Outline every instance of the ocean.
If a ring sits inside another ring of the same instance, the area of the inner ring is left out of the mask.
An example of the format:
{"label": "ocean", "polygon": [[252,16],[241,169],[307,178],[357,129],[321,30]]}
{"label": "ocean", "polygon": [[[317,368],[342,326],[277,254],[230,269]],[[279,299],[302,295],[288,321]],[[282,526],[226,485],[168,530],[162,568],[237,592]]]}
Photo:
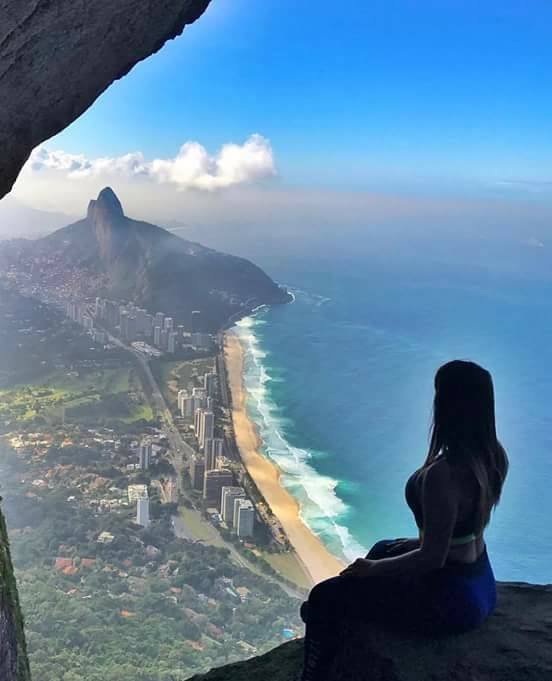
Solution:
{"label": "ocean", "polygon": [[490,370],[495,380],[498,434],[509,454],[511,467],[502,500],[487,532],[487,542],[498,579],[542,583],[551,582],[552,534],[548,525],[552,514],[552,284],[543,260],[534,267],[511,268],[428,263],[421,258],[367,259],[352,260],[256,258],[257,262],[294,294],[294,303],[262,310],[240,322],[236,329],[246,350],[245,379],[248,412],[256,422],[264,444],[264,452],[282,469],[284,486],[300,501],[304,521],[317,533],[332,552],[349,560],[363,554],[377,539],[418,534],[403,495],[407,476],[423,462],[427,449],[435,369],[452,358],[472,359]]}

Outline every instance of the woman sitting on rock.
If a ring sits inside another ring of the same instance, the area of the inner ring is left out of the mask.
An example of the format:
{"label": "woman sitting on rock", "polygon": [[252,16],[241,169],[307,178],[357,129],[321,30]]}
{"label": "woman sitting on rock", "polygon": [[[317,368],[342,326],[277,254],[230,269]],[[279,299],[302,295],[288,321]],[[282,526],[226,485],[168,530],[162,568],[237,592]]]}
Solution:
{"label": "woman sitting on rock", "polygon": [[493,384],[490,373],[472,362],[454,361],[441,366],[435,378],[434,417],[428,456],[422,467],[409,478],[405,491],[406,499],[419,529],[419,538],[379,541],[365,557],[358,559],[337,576],[315,586],[300,611],[306,626],[303,681],[322,681],[328,673],[336,652],[338,634],[344,620],[380,623],[387,627],[431,635],[465,632],[480,626],[496,606],[496,587],[493,572],[487,555],[483,532],[499,499],[508,468],[507,454],[496,437]]}

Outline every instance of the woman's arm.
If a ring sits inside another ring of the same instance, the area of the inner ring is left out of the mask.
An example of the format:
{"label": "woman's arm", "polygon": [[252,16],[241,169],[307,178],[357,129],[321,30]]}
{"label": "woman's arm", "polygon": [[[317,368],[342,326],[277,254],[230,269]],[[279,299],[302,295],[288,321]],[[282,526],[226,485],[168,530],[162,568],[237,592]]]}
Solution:
{"label": "woman's arm", "polygon": [[395,557],[385,558],[375,561],[360,558],[342,572],[342,576],[394,576],[424,573],[443,566],[448,554],[453,531],[456,522],[458,503],[448,464],[440,463],[429,468],[424,475],[422,491],[424,530],[421,546],[419,548]]}

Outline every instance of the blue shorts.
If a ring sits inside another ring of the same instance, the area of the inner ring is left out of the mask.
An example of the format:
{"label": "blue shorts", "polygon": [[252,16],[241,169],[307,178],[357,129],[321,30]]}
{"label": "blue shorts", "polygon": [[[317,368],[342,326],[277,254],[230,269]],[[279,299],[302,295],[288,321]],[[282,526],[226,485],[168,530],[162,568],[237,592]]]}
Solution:
{"label": "blue shorts", "polygon": [[[448,563],[443,567],[420,576],[382,577],[335,577],[315,585],[301,611],[304,621],[316,629],[323,630],[329,627],[334,631],[340,620],[349,619],[380,623],[387,627],[424,634],[439,635],[464,632],[479,627],[493,611],[496,603],[496,584],[486,549],[474,564]],[[394,541],[381,541],[373,547],[367,557],[374,560],[387,557],[387,552],[393,545]]]}

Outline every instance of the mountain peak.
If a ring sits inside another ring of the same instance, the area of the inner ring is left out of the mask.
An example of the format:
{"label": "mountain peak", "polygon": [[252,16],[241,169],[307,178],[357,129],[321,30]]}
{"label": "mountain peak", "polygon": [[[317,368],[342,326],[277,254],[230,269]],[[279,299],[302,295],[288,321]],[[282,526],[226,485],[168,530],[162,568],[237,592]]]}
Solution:
{"label": "mountain peak", "polygon": [[107,218],[120,218],[124,217],[124,212],[120,201],[111,187],[106,187],[101,190],[96,200],[91,200],[88,207],[88,218],[96,221],[98,217]]}

